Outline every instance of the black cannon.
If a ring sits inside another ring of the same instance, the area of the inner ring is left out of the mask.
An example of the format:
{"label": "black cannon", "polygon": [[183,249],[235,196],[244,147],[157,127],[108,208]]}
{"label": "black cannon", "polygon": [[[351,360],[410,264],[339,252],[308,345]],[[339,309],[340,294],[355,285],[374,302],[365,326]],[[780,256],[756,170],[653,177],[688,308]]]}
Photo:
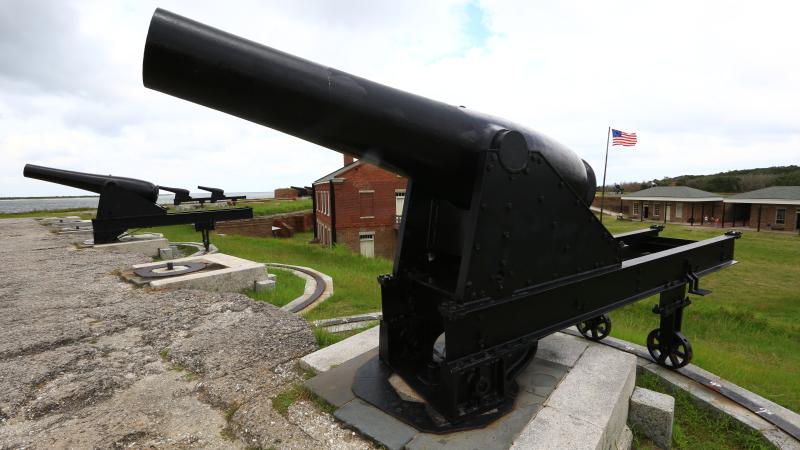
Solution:
{"label": "black cannon", "polygon": [[173,205],[177,206],[183,203],[198,202],[201,206],[206,202],[215,203],[218,201],[231,200],[235,203],[237,200],[246,199],[246,196],[226,196],[223,189],[210,187],[198,186],[198,189],[204,190],[211,193],[211,197],[192,197],[189,190],[181,188],[176,188],[163,186],[159,186],[159,189],[174,193]]}
{"label": "black cannon", "polygon": [[223,189],[211,187],[201,186],[197,186],[199,189],[207,191],[211,193],[211,196],[206,198],[196,198],[195,200],[199,201],[201,205],[206,201],[212,203],[216,203],[217,201],[232,200],[234,203],[238,200],[242,199],[246,199],[246,196],[227,196]]}
{"label": "black cannon", "polygon": [[160,190],[171,192],[174,194],[173,205],[177,206],[183,203],[198,201],[191,196],[189,190],[181,188],[177,188],[164,186],[159,186]]}
{"label": "black cannon", "polygon": [[[144,180],[106,175],[99,175],[26,164],[23,172],[23,176],[81,189],[100,194],[96,218],[92,220],[94,244],[114,243],[128,229],[184,224],[194,224],[196,230],[202,233],[203,242],[207,251],[209,247],[209,231],[213,230],[217,221],[247,219],[253,217],[252,208],[242,208],[176,213],[168,214],[166,209],[156,204],[160,187]],[[166,188],[171,192],[184,191],[176,188]]]}
{"label": "black cannon", "polygon": [[[517,391],[515,378],[534,356],[539,338],[575,324],[590,339],[603,339],[611,329],[607,311],[656,294],[662,295],[655,311],[661,316],[661,325],[650,334],[647,344],[654,359],[668,367],[679,368],[691,361],[692,347],[680,331],[683,308],[690,303],[685,292],[704,295],[697,278],[733,264],[735,232],[699,242],[659,237],[660,227],[612,236],[588,208],[597,188],[591,167],[573,152],[545,136],[508,121],[410,94],[292,56],[159,9],[152,18],[145,48],[143,71],[144,86],[240,117],[365,160],[410,177],[392,275],[380,276],[383,317],[380,326],[380,362],[366,363],[355,377],[354,394],[421,429],[438,432],[481,426],[511,410]],[[391,371],[401,375],[445,421],[432,420],[417,403],[401,401],[385,380]]]}

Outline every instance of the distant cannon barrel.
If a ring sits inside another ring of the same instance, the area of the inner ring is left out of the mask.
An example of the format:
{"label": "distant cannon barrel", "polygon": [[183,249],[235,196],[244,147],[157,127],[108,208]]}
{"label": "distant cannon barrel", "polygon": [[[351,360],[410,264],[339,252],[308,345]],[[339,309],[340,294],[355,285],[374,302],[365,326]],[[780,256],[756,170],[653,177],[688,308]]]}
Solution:
{"label": "distant cannon barrel", "polygon": [[203,186],[197,186],[197,188],[206,191],[210,192],[212,195],[212,197],[220,197],[220,198],[225,196],[224,191],[223,189],[211,187]]}
{"label": "distant cannon barrel", "polygon": [[356,156],[434,187],[452,200],[463,205],[468,204],[479,153],[493,148],[499,135],[507,130],[520,132],[528,149],[540,152],[562,177],[587,203],[591,203],[595,190],[595,177],[591,167],[569,149],[542,135],[507,121],[398,90],[290,55],[216,29],[158,8],[153,15],[146,42],[143,65],[143,83],[147,87],[249,120],[334,150]]}
{"label": "distant cannon barrel", "polygon": [[190,194],[189,190],[181,188],[176,188],[163,186],[159,186],[159,189],[166,191],[171,192],[175,194],[173,201],[174,205],[179,205],[184,202],[188,202],[193,200]]}
{"label": "distant cannon barrel", "polygon": [[32,178],[76,188],[100,194],[108,183],[114,183],[119,187],[154,203],[158,197],[159,187],[147,181],[132,178],[86,173],[47,167],[30,164],[26,164],[23,171],[25,177]]}

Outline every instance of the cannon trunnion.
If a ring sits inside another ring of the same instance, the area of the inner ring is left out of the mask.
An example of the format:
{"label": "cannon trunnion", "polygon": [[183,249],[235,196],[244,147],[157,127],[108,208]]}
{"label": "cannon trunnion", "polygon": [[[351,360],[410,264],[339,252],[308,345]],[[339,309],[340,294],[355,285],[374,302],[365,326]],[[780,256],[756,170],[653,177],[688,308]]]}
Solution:
{"label": "cannon trunnion", "polygon": [[[157,204],[159,187],[147,181],[130,178],[86,173],[26,164],[23,171],[23,176],[73,187],[100,194],[96,217],[92,220],[94,244],[103,244],[117,242],[118,238],[129,229],[184,224],[194,224],[196,230],[201,232],[206,250],[209,250],[209,232],[214,229],[216,221],[247,219],[253,217],[252,208],[233,208],[217,210],[171,213]],[[178,197],[188,196],[188,190],[177,188],[163,188],[176,194],[176,202]]]}
{"label": "cannon trunnion", "polygon": [[[659,363],[677,369],[691,360],[691,345],[680,332],[682,310],[689,303],[685,293],[708,294],[697,285],[699,277],[733,264],[735,232],[699,242],[658,237],[661,227],[612,236],[589,209],[596,185],[593,169],[570,150],[543,135],[504,120],[413,95],[286,54],[159,9],[153,16],[145,49],[143,76],[145,86],[258,123],[410,176],[392,275],[380,276],[383,316],[380,326],[380,359],[361,368],[352,389],[358,396],[425,431],[440,432],[483,426],[511,409],[518,389],[514,378],[533,358],[540,338],[574,324],[590,339],[603,339],[610,330],[609,310],[660,293],[660,326],[648,337],[648,348]],[[384,380],[393,371],[425,398],[432,413],[416,403],[402,401]]]}

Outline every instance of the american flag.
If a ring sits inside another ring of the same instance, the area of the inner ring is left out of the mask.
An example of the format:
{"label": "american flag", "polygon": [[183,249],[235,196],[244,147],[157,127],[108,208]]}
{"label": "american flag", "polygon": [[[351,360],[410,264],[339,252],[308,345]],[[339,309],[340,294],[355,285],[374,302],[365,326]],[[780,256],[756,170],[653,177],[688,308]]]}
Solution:
{"label": "american flag", "polygon": [[632,146],[636,145],[637,141],[637,137],[636,133],[629,133],[613,129],[612,128],[612,139],[613,145]]}

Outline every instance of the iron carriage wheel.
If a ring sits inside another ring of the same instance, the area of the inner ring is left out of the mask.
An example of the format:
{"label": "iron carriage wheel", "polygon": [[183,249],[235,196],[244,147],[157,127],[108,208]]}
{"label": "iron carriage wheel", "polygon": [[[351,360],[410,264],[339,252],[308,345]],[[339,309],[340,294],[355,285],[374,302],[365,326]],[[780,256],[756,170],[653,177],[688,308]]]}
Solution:
{"label": "iron carriage wheel", "polygon": [[682,368],[691,362],[693,355],[692,347],[688,339],[682,333],[675,331],[669,339],[664,339],[661,335],[661,329],[654,329],[649,334],[647,338],[647,347],[650,354],[657,363],[665,367],[672,369]]}
{"label": "iron carriage wheel", "polygon": [[592,340],[597,341],[601,340],[609,335],[612,327],[612,323],[610,317],[603,313],[602,315],[580,322],[576,325],[579,332],[585,337]]}

